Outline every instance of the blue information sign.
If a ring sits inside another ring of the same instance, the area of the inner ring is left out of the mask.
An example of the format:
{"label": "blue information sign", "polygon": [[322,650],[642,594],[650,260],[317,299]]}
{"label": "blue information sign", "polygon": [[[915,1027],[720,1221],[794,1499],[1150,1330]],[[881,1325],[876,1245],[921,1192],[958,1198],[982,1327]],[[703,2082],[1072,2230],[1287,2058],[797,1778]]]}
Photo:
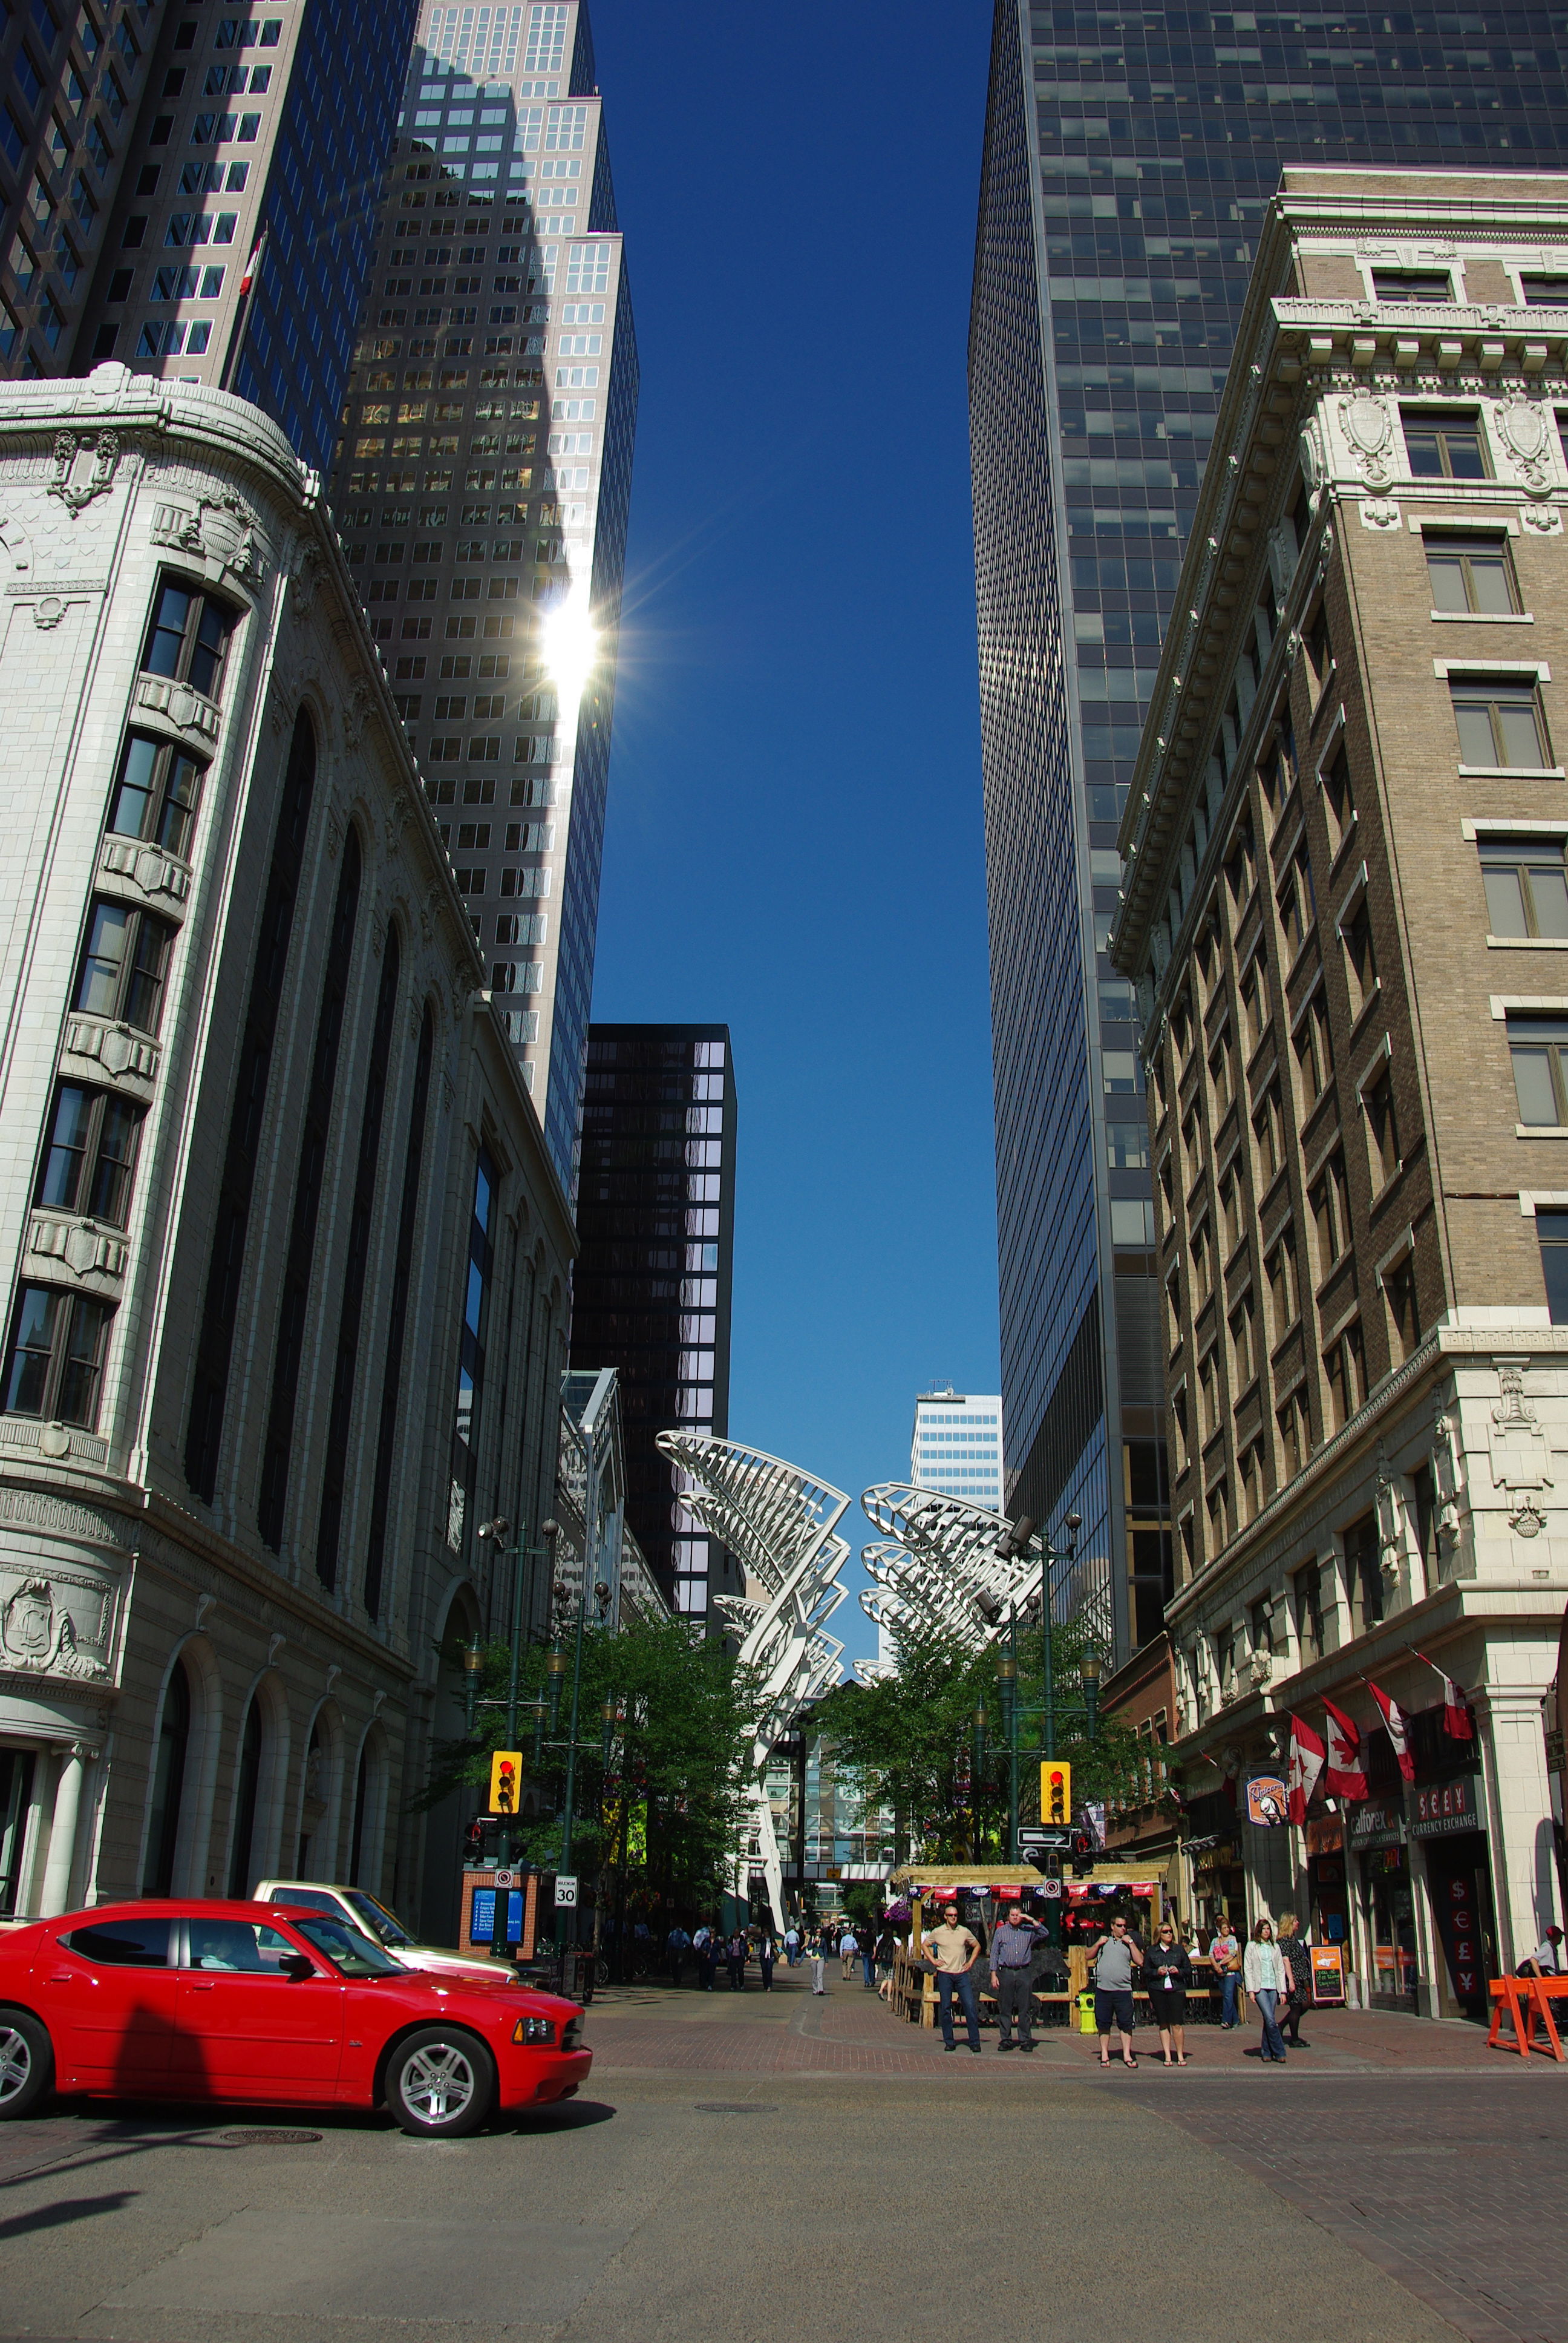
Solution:
{"label": "blue information sign", "polygon": [[494,1888],[477,1887],[473,1889],[469,1933],[470,1940],[476,1943],[489,1943],[494,1937],[497,1896]]}

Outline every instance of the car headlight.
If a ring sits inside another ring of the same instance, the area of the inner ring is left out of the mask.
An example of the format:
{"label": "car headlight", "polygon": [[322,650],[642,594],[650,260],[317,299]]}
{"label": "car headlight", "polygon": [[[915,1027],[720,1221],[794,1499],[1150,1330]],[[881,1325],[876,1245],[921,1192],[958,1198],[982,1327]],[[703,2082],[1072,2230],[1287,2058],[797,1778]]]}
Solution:
{"label": "car headlight", "polygon": [[514,2044],[549,2045],[555,2041],[554,2021],[545,2016],[528,2016],[518,2019],[513,2030],[511,2038]]}

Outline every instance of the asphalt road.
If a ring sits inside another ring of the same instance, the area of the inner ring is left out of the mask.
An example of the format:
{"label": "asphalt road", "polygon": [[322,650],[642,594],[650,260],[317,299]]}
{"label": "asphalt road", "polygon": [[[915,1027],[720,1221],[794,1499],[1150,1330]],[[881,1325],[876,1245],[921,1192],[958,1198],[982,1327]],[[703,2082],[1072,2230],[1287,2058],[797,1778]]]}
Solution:
{"label": "asphalt road", "polygon": [[[830,1998],[639,1996],[589,2014],[597,2066],[588,2098],[458,2144],[410,2142],[378,2120],[317,2113],[59,2109],[0,2132],[0,2334],[79,2343],[789,2343],[823,2332],[869,2338],[1161,2335],[1219,2343],[1374,2337],[1382,2343],[1568,2337],[1568,2265],[1557,2247],[1568,2163],[1568,2087],[1556,2070],[1285,2073],[1254,2067],[1099,2077],[1064,2043],[1032,2062],[948,2056],[846,1989]],[[1539,2248],[1504,2298],[1474,2283],[1462,2233],[1505,2215],[1518,2190],[1514,2159],[1541,2192],[1525,2228]],[[818,2060],[833,2036],[898,2056],[894,2071],[779,2071],[779,2046],[791,2039]],[[1447,2240],[1460,2284],[1434,2272],[1412,2221]],[[318,2133],[302,2143],[236,2144],[227,2135],[251,2128]]]}

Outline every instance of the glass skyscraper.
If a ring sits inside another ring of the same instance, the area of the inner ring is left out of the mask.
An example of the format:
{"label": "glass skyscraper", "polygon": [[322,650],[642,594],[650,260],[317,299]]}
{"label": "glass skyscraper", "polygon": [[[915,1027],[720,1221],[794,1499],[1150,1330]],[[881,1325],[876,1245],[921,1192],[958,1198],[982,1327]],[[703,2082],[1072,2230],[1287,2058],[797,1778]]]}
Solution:
{"label": "glass skyscraper", "polygon": [[1078,1569],[1062,1599],[1086,1603],[1119,1656],[1157,1632],[1170,1580],[1170,1533],[1146,1121],[1131,990],[1102,954],[1120,885],[1115,838],[1262,215],[1285,164],[1560,169],[1568,158],[1568,107],[1558,15],[1527,6],[1488,15],[1459,9],[1296,6],[1233,11],[1029,6],[996,0],[970,328],[970,377],[992,997],[1002,1372],[1010,1508],[1058,1531],[1070,1511],[1082,1515]]}
{"label": "glass skyscraper", "polygon": [[704,1614],[711,1593],[741,1593],[743,1586],[730,1555],[694,1519],[686,1503],[687,1474],[658,1452],[655,1437],[665,1428],[728,1436],[737,1099],[728,1027],[595,1023],[589,1030],[578,1214],[580,1252],[573,1272],[572,1367],[618,1369],[627,1455],[627,1517],[668,1602],[683,1614]]}

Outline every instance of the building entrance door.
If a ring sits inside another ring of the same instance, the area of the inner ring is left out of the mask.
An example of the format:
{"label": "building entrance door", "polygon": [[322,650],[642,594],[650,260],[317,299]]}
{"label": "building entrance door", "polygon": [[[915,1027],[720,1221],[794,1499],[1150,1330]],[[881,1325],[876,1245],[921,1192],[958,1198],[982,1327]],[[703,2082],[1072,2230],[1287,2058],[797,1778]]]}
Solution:
{"label": "building entrance door", "polygon": [[1427,1879],[1436,1931],[1442,1947],[1448,1995],[1460,2012],[1473,2020],[1487,2022],[1489,2015],[1488,1979],[1499,1973],[1485,1835],[1476,1831],[1426,1844]]}

